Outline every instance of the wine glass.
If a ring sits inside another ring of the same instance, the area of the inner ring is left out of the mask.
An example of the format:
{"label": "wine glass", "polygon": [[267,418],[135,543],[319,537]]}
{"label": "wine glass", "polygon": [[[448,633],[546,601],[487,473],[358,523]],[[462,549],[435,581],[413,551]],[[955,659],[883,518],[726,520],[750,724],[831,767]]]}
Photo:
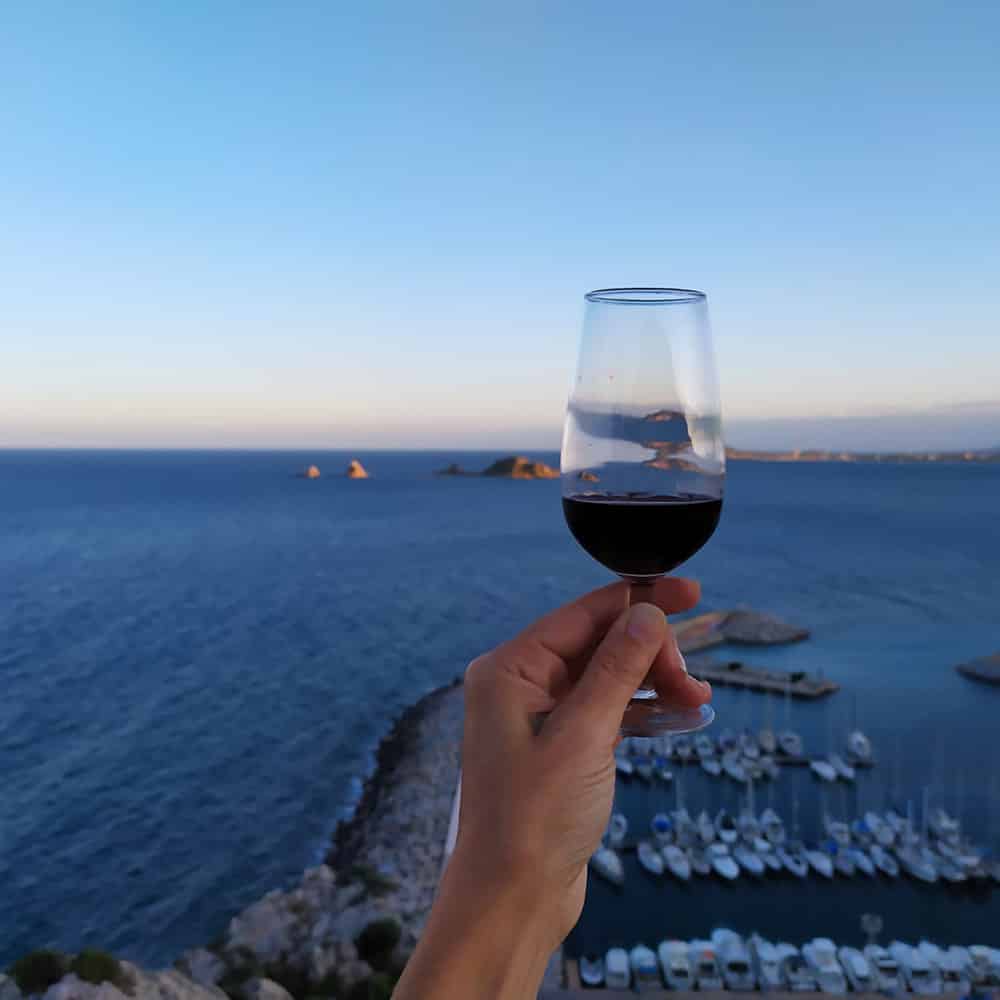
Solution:
{"label": "wine glass", "polygon": [[[562,501],[567,524],[575,539],[592,557],[630,583],[630,603],[647,600],[653,583],[701,550],[716,528],[721,511],[725,469],[718,384],[712,348],[706,295],[700,291],[666,288],[614,288],[587,292],[578,366],[567,406],[561,457]],[[623,734],[642,736],[695,731],[709,724],[715,716],[711,706],[679,710],[662,701],[650,684],[644,684],[632,699],[623,719]]]}

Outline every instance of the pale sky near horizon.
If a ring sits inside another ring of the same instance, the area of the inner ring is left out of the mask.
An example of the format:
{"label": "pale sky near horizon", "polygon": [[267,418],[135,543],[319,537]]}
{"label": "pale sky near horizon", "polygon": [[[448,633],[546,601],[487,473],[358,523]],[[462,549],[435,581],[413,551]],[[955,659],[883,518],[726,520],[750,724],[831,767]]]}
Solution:
{"label": "pale sky near horizon", "polygon": [[1000,59],[1000,8],[986,3],[636,3],[614,11],[598,3],[501,4],[120,3],[7,5],[0,34],[0,338],[0,446],[102,446],[557,447],[586,289],[628,283],[698,287],[709,293],[731,442],[745,446],[976,447],[1000,444]]}

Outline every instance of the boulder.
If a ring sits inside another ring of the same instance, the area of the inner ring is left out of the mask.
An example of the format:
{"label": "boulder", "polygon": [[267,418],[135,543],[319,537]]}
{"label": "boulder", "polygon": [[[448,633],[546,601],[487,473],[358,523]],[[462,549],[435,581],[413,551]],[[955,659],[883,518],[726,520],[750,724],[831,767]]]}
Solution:
{"label": "boulder", "polygon": [[0,974],[0,1000],[22,1000],[22,995],[15,981],[11,977],[4,974]]}
{"label": "boulder", "polygon": [[243,993],[246,1000],[293,1000],[291,994],[279,984],[267,978],[255,978],[246,983],[243,987]]}
{"label": "boulder", "polygon": [[347,478],[352,479],[366,479],[370,476],[358,459],[352,459],[349,464],[346,473]]}
{"label": "boulder", "polygon": [[749,610],[737,610],[730,613],[719,625],[719,630],[727,642],[751,645],[765,645],[789,643],[803,640],[809,637],[809,630],[789,624],[773,616]]}
{"label": "boulder", "polygon": [[959,673],[968,678],[990,684],[1000,684],[1000,652],[986,656],[959,665],[955,668]]}
{"label": "boulder", "polygon": [[226,969],[225,964],[215,953],[203,948],[198,948],[184,954],[178,963],[178,969],[198,984],[210,987],[215,986],[222,978]]}
{"label": "boulder", "polygon": [[512,456],[498,460],[483,471],[483,476],[517,479],[551,479],[559,477],[559,471],[543,463],[533,461],[523,456]]}

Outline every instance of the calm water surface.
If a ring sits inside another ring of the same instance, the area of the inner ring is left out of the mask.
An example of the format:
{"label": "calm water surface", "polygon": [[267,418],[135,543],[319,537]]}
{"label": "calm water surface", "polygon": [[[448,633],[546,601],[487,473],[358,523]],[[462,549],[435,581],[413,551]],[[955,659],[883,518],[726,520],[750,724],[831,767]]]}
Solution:
{"label": "calm water surface", "polygon": [[[333,473],[352,457],[341,453],[28,453],[0,452],[0,774],[0,961],[38,945],[102,945],[142,961],[161,962],[218,934],[232,913],[275,886],[287,885],[320,856],[332,827],[354,799],[374,746],[399,711],[419,695],[456,675],[473,656],[553,606],[607,578],[570,540],[561,518],[558,483],[433,478],[429,473],[453,460],[481,469],[497,454],[360,453],[373,479],[301,481],[290,474],[312,461]],[[875,740],[880,763],[859,793],[867,801],[914,796],[928,783],[984,837],[990,832],[989,779],[1000,767],[995,734],[1000,692],[961,680],[951,665],[1000,647],[1000,467],[733,464],[721,528],[687,570],[703,580],[705,609],[748,602],[813,628],[809,644],[743,658],[828,673],[845,691],[827,705],[793,706],[794,722],[815,745],[846,726],[854,709]],[[629,941],[653,925],[691,936],[716,922],[765,930],[807,907],[819,931],[856,925],[856,913],[871,904],[859,883],[807,897],[795,885],[781,886],[785,898],[714,887],[695,894],[645,883],[635,867],[625,896],[596,885],[576,941],[595,941],[611,917]],[[951,920],[1000,923],[994,903],[886,886],[877,907],[944,926]],[[720,725],[762,724],[763,700],[720,691]],[[638,822],[661,806],[652,790],[626,789],[622,803]],[[727,792],[692,777],[685,795],[693,807]],[[804,822],[821,806],[807,781],[800,792]]]}

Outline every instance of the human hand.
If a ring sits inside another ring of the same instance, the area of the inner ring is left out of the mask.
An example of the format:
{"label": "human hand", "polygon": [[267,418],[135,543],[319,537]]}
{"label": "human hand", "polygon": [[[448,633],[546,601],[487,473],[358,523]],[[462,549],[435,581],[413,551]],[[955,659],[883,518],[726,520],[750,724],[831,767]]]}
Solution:
{"label": "human hand", "polygon": [[[660,695],[677,706],[694,707],[710,699],[711,687],[689,677],[663,612],[675,613],[696,605],[700,590],[694,581],[664,578],[651,589],[651,602],[628,607],[628,586],[618,583],[594,592],[540,620],[517,637],[473,662],[466,673],[461,805],[458,838],[426,932],[399,986],[398,997],[478,995],[511,998],[534,996],[548,956],[576,923],[583,905],[589,857],[597,847],[610,815],[614,789],[614,751],[624,710],[639,684],[649,673]],[[420,982],[438,984],[428,992],[419,988]]]}

